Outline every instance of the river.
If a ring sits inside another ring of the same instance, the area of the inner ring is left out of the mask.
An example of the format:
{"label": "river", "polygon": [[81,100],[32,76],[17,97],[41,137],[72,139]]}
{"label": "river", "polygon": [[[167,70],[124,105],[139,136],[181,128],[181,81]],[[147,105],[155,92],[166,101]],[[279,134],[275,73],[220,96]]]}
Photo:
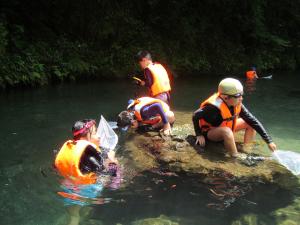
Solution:
{"label": "river", "polygon": [[[2,92],[0,98],[0,123],[1,127],[0,154],[0,212],[1,224],[18,225],[22,224],[27,225],[33,224],[46,225],[66,224],[68,220],[68,213],[63,202],[57,194],[59,190],[59,178],[52,169],[54,158],[54,151],[59,149],[63,142],[71,137],[71,127],[74,121],[86,118],[93,118],[99,121],[101,113],[107,120],[115,120],[117,114],[126,107],[128,99],[132,98],[137,89],[129,80],[116,80],[114,81],[101,81],[64,84],[33,89],[10,90],[6,92]],[[81,224],[139,224],[133,222],[148,218],[160,218],[160,224],[272,224],[281,224],[282,220],[287,224],[298,224],[300,220],[299,212],[300,202],[297,191],[292,193],[285,190],[272,190],[272,187],[264,187],[253,193],[224,210],[218,210],[207,207],[210,197],[207,192],[203,192],[192,184],[194,180],[174,178],[163,178],[164,182],[159,184],[161,177],[146,173],[137,178],[133,184],[123,189],[112,191],[105,191],[102,196],[112,198],[110,203],[99,205],[82,206],[81,212],[83,220]],[[263,124],[272,137],[279,149],[296,151],[300,153],[300,112],[300,75],[293,73],[279,73],[273,75],[273,79],[259,79],[254,83],[247,83],[245,79],[240,79],[245,87],[244,104]],[[215,92],[218,84],[222,77],[214,77],[204,76],[184,79],[180,78],[174,80],[174,86],[172,96],[172,107],[176,114],[191,114],[207,96]],[[192,124],[191,119],[183,122]],[[123,151],[121,146],[118,151]]]}

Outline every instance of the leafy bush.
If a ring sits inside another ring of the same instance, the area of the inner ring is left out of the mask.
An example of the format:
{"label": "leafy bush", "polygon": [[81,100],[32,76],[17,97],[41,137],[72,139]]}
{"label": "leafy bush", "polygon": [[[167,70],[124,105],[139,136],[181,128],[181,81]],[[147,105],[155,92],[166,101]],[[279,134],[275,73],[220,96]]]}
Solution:
{"label": "leafy bush", "polygon": [[30,86],[44,85],[50,82],[60,82],[81,79],[92,79],[98,77],[118,77],[127,76],[138,68],[132,57],[140,50],[145,49],[153,53],[153,58],[165,64],[174,71],[185,76],[191,72],[201,75],[205,73],[242,73],[251,65],[256,65],[259,70],[266,70],[283,69],[294,70],[299,69],[300,55],[300,33],[299,29],[300,21],[298,10],[300,2],[296,0],[280,1],[262,0],[234,0],[230,1],[208,0],[197,1],[185,0],[164,1],[150,0],[141,1],[137,0],[128,1],[92,0],[87,1],[79,0],[70,1],[60,0],[33,0],[29,1],[10,0],[0,11],[0,86],[4,87],[25,85]]}

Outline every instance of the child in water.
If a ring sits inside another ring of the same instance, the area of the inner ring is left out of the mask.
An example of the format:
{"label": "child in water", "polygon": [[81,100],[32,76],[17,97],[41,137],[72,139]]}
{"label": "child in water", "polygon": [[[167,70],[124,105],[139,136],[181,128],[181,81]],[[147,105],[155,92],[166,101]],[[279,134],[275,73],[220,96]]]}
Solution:
{"label": "child in water", "polygon": [[79,225],[80,217],[79,211],[81,206],[87,205],[96,200],[100,203],[102,199],[97,199],[105,186],[112,184],[114,188],[118,188],[120,185],[120,172],[118,169],[118,161],[115,157],[115,152],[111,150],[107,152],[103,151],[99,148],[100,140],[96,133],[96,124],[95,120],[86,119],[75,122],[72,128],[73,140],[66,141],[58,153],[55,160],[55,166],[59,173],[65,178],[62,182],[61,186],[63,191],[57,193],[65,198],[64,199],[65,204],[71,206],[67,208],[70,215],[70,220],[69,225]]}

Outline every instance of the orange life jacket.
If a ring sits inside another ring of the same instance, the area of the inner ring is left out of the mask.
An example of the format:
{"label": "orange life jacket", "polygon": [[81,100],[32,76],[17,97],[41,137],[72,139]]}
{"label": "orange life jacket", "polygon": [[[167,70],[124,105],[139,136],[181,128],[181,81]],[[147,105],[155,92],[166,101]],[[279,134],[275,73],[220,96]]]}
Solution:
{"label": "orange life jacket", "polygon": [[[220,98],[218,93],[216,93],[207,99],[202,103],[201,102],[200,108],[202,108],[206,105],[210,104],[215,106],[220,110],[223,121],[219,126],[220,127],[228,127],[234,131],[236,127],[236,122],[238,118],[239,114],[241,110],[241,104],[234,107],[234,115],[232,115],[228,107],[224,101]],[[199,124],[200,122],[200,126],[203,131],[207,131],[214,126],[211,125],[203,119],[200,119]]]}
{"label": "orange life jacket", "polygon": [[137,120],[137,121],[141,122],[145,124],[150,124],[152,125],[160,122],[161,121],[161,117],[158,115],[153,115],[153,119],[149,120],[143,120],[141,114],[141,110],[144,106],[153,104],[154,103],[161,103],[164,112],[166,112],[170,110],[169,106],[164,102],[158,99],[153,98],[149,97],[142,97],[137,99],[136,98],[136,103],[134,106],[134,113]]}
{"label": "orange life jacket", "polygon": [[171,89],[168,73],[162,65],[158,63],[152,63],[146,67],[150,70],[153,77],[153,83],[151,87],[150,88],[150,96],[155,96],[161,93],[170,91]]}
{"label": "orange life jacket", "polygon": [[252,70],[253,71],[247,71],[246,73],[246,77],[249,79],[255,79],[256,77],[256,71]]}
{"label": "orange life jacket", "polygon": [[55,161],[55,166],[61,175],[66,178],[70,179],[73,183],[78,184],[92,184],[96,182],[97,178],[95,173],[91,172],[83,175],[79,168],[81,158],[87,147],[91,147],[95,149],[96,151],[100,151],[100,149],[94,144],[88,141],[84,140],[79,140],[75,141],[71,140],[67,140],[64,144],[57,155]]}

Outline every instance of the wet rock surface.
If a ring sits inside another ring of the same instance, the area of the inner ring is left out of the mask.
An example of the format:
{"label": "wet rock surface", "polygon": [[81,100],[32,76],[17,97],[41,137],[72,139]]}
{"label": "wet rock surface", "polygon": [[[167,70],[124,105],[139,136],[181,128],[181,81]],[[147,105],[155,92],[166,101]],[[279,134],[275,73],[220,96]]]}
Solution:
{"label": "wet rock surface", "polygon": [[[171,176],[188,177],[193,177],[206,187],[210,194],[215,200],[208,204],[207,207],[222,210],[230,206],[238,199],[246,195],[252,191],[256,185],[272,185],[287,190],[292,190],[299,185],[298,178],[291,173],[284,167],[280,165],[269,157],[266,153],[258,154],[261,147],[259,143],[254,143],[247,151],[247,158],[242,160],[229,157],[226,152],[222,143],[207,143],[205,149],[194,145],[195,141],[195,137],[190,135],[179,135],[171,137],[165,137],[155,131],[142,134],[131,133],[128,138],[125,144],[125,148],[131,159],[135,167],[141,172],[148,171],[164,176]],[[257,204],[250,201],[246,204]],[[242,144],[238,144],[239,149]]]}
{"label": "wet rock surface", "polygon": [[223,174],[228,174],[240,180],[245,180],[249,182],[271,183],[275,183],[286,188],[291,188],[297,185],[297,179],[285,168],[274,161],[270,158],[253,154],[242,160],[231,158],[225,154],[225,150],[222,143],[208,143],[204,149],[194,145],[195,141],[195,137],[190,135],[185,138],[171,137],[163,137],[156,132],[152,132],[141,135],[132,134],[129,141],[126,144],[126,148],[135,163],[135,166],[141,170],[150,170],[154,168],[158,168],[162,171],[166,171],[179,173],[183,173],[189,175],[207,175],[211,176]]}

